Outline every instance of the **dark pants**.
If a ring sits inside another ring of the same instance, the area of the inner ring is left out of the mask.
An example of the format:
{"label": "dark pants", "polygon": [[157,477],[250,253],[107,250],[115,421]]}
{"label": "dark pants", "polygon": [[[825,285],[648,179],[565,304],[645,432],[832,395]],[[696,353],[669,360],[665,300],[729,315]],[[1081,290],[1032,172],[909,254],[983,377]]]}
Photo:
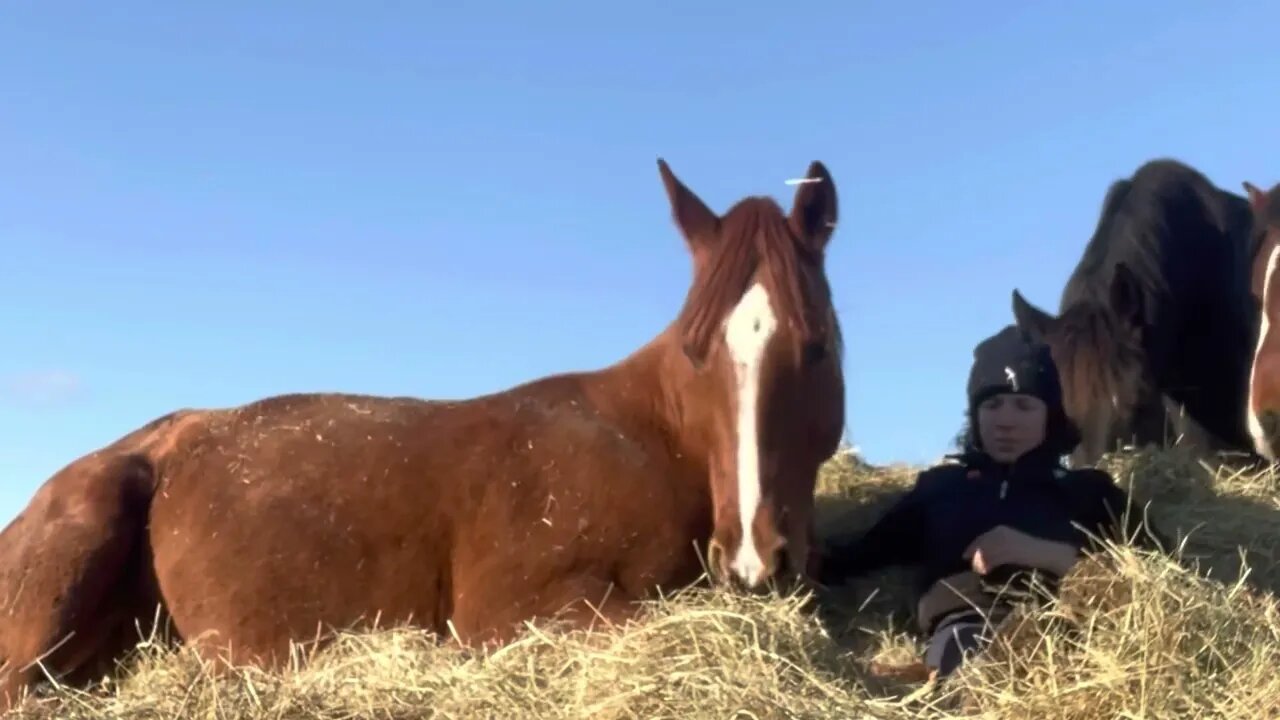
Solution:
{"label": "dark pants", "polygon": [[967,610],[943,619],[930,637],[926,648],[924,661],[927,666],[938,671],[939,677],[945,677],[953,673],[962,663],[966,657],[979,653],[989,645],[994,626],[1007,615],[1007,608],[994,609],[991,616],[986,617],[975,611]]}

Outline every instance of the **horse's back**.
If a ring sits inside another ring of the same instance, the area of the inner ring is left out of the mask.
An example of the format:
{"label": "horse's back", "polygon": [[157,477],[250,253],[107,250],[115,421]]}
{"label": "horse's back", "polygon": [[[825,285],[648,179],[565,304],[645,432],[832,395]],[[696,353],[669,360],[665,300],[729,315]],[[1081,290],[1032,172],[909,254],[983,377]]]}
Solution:
{"label": "horse's back", "polygon": [[[1249,308],[1239,301],[1242,288],[1247,291],[1250,257],[1247,201],[1217,188],[1198,170],[1180,161],[1163,158],[1144,163],[1129,177],[1114,182],[1107,192],[1096,228],[1064,290],[1061,310],[1082,299],[1105,300],[1115,265],[1125,263],[1145,287],[1150,321],[1159,326],[1172,307],[1191,309],[1209,303],[1221,318],[1223,312],[1235,317]],[[1185,311],[1173,314],[1174,322],[1180,322]]]}
{"label": "horse's back", "polygon": [[[663,471],[644,444],[596,408],[574,382],[566,379],[459,402],[330,394],[280,396],[228,410],[205,411],[173,425],[180,438],[152,441],[160,474],[151,527],[157,574],[175,621],[184,636],[218,626],[249,647],[268,648],[273,640],[378,613],[388,621],[408,618],[442,632],[465,582],[498,603],[516,596],[538,597],[538,565],[557,568],[547,577],[559,577],[594,551],[605,564],[626,544],[622,535],[649,516],[634,511],[636,501],[659,513],[676,511],[678,503],[664,496]],[[247,616],[239,611],[261,597],[272,597],[271,612]]]}
{"label": "horse's back", "polygon": [[613,474],[615,491],[629,480],[664,472],[667,458],[655,439],[638,433],[625,414],[611,413],[595,404],[576,377],[566,375],[471,399],[453,401],[346,394],[299,394],[271,397],[229,409],[181,411],[153,423],[114,447],[146,454],[158,469],[160,504],[168,509],[199,502],[236,506],[242,513],[249,504],[289,503],[295,514],[309,512],[310,505],[367,508],[389,504],[413,507],[440,525],[465,521],[470,514],[495,512],[495,501],[516,504],[523,493],[545,494],[597,483],[586,479],[595,472]]}

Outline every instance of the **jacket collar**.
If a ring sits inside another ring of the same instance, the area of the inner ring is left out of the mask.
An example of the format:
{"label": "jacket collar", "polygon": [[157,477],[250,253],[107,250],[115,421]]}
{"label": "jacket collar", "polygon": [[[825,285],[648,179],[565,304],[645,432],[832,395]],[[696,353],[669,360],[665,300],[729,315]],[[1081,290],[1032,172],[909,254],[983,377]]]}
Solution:
{"label": "jacket collar", "polygon": [[968,468],[981,471],[986,474],[1013,479],[1027,479],[1053,477],[1060,471],[1065,471],[1061,463],[1060,456],[1045,443],[1027,452],[1012,464],[998,463],[985,452],[971,446],[967,447],[960,453],[948,456],[957,460]]}

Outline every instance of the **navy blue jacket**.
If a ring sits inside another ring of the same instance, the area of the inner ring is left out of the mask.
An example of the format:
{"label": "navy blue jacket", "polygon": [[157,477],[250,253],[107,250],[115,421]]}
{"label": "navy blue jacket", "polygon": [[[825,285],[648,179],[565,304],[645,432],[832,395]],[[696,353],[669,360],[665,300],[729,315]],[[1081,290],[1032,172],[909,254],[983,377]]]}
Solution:
{"label": "navy blue jacket", "polygon": [[[854,575],[891,565],[920,566],[919,591],[923,594],[939,580],[972,568],[962,554],[977,537],[1001,524],[1032,536],[1084,549],[1092,541],[1074,522],[1100,537],[1116,538],[1120,520],[1128,509],[1129,517],[1123,531],[1141,545],[1151,546],[1151,539],[1168,546],[1148,523],[1144,528],[1142,507],[1129,507],[1127,495],[1106,472],[1094,469],[1069,470],[1061,466],[1056,455],[1042,449],[1026,454],[1010,467],[995,463],[984,453],[972,451],[957,457],[960,462],[935,466],[918,474],[914,487],[871,528],[860,536],[840,535],[825,542],[819,580],[826,585],[835,585]],[[1022,568],[994,568],[986,578],[997,583]]]}

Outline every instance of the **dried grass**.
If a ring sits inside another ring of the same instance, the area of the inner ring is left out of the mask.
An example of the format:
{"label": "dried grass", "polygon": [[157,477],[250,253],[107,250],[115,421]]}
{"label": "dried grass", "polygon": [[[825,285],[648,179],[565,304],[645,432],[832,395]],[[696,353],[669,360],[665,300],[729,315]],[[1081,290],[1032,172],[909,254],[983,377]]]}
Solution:
{"label": "dried grass", "polygon": [[[693,589],[653,603],[638,623],[615,631],[584,633],[532,626],[520,641],[493,654],[463,654],[406,628],[348,636],[281,673],[219,669],[188,652],[145,643],[122,680],[86,691],[54,688],[14,715],[25,718],[593,718],[1005,718],[1275,718],[1280,710],[1280,611],[1274,595],[1280,587],[1277,475],[1273,470],[1241,472],[1191,460],[1180,450],[1113,457],[1107,462],[1120,483],[1150,502],[1151,518],[1182,544],[1177,559],[1145,554],[1122,545],[1080,564],[1064,582],[1060,602],[1016,614],[987,654],[966,666],[952,681],[938,687],[874,678],[865,670],[871,661],[907,663],[919,656],[919,639],[908,630],[906,574],[899,569],[863,578],[823,600],[832,609],[816,615],[803,596],[761,599]],[[828,462],[821,483],[823,528],[865,526],[912,482],[913,468],[869,468],[848,455]]]}

